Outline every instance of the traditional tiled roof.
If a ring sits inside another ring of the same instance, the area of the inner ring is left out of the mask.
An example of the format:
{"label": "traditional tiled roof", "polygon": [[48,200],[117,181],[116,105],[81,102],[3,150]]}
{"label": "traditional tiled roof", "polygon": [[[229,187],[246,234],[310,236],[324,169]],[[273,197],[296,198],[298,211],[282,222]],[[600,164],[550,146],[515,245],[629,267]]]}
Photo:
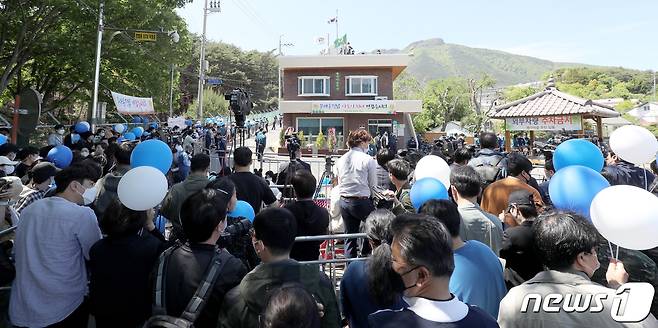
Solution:
{"label": "traditional tiled roof", "polygon": [[611,107],[593,102],[592,100],[581,98],[564,93],[553,87],[549,87],[545,90],[519,100],[494,108],[486,114],[492,118],[525,117],[563,115],[581,114],[594,116],[607,117],[617,117],[621,115]]}

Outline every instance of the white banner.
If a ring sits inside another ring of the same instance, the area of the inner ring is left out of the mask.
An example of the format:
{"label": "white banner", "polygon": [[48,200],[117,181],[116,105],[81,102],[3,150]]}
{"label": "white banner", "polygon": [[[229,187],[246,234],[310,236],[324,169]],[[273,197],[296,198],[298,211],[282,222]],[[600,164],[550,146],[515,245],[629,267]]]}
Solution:
{"label": "white banner", "polygon": [[153,101],[152,98],[146,98],[129,96],[114,92],[111,92],[115,104],[119,113],[126,114],[149,114],[154,113]]}
{"label": "white banner", "polygon": [[582,130],[582,121],[580,115],[563,115],[559,116],[529,117],[522,117],[506,118],[506,130],[511,131],[577,131]]}
{"label": "white banner", "polygon": [[315,114],[331,113],[342,114],[358,113],[373,114],[393,114],[395,113],[393,101],[385,100],[361,101],[351,101],[339,100],[337,101],[313,101],[311,104],[311,112]]}
{"label": "white banner", "polygon": [[185,123],[186,120],[185,117],[180,116],[178,117],[172,118],[168,118],[167,122],[169,127],[169,128],[173,128],[174,126],[178,126],[181,130],[186,128],[187,126]]}

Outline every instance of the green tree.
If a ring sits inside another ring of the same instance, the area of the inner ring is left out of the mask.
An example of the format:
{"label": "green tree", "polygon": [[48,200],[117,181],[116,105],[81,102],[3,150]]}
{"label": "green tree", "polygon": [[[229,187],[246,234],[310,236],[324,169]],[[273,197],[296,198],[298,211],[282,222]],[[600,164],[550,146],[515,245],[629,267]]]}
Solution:
{"label": "green tree", "polygon": [[420,133],[438,127],[444,130],[447,123],[454,120],[459,121],[467,115],[470,108],[469,103],[469,91],[467,81],[460,78],[450,78],[441,80],[434,80],[428,83],[422,93],[423,108],[422,112],[414,115],[414,128]]}
{"label": "green tree", "polygon": [[539,92],[539,89],[531,86],[513,86],[503,89],[503,98],[505,102],[510,102],[518,100],[529,96]]}
{"label": "green tree", "polygon": [[422,87],[419,81],[411,74],[404,71],[396,78],[393,84],[393,93],[395,99],[418,99],[422,91]]}
{"label": "green tree", "polygon": [[[225,100],[224,95],[218,93],[210,89],[204,91],[204,104],[203,102],[204,110],[204,117],[212,117],[220,115],[228,115],[228,108],[229,106],[228,101]],[[196,109],[198,106],[198,102],[196,98],[191,105],[186,113],[186,117],[196,117]]]}

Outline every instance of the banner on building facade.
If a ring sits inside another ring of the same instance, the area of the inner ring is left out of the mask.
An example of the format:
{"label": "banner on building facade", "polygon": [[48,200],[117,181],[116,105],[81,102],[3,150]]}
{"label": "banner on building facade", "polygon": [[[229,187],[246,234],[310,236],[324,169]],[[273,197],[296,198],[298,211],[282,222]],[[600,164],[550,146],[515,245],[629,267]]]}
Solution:
{"label": "banner on building facade", "polygon": [[582,130],[582,120],[580,115],[562,115],[558,116],[530,117],[520,117],[506,118],[506,130],[511,131],[577,131]]}
{"label": "banner on building facade", "polygon": [[365,101],[362,100],[358,101],[348,101],[340,100],[338,101],[313,101],[311,104],[311,112],[315,114],[325,114],[329,113],[342,114],[360,113],[358,114],[395,114],[394,101],[381,100]]}
{"label": "banner on building facade", "polygon": [[114,92],[111,92],[115,104],[119,113],[124,114],[150,114],[155,113],[152,98],[148,98],[136,97],[126,95]]}

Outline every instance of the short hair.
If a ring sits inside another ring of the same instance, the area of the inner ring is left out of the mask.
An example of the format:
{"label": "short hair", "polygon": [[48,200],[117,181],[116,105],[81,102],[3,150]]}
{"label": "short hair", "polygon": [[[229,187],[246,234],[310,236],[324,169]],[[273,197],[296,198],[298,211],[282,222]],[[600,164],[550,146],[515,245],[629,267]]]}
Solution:
{"label": "short hair", "polygon": [[546,160],[544,164],[544,169],[548,171],[552,171],[555,172],[555,170],[554,165],[552,160]]}
{"label": "short hair", "polygon": [[285,284],[271,294],[263,313],[264,328],[288,328],[292,327],[309,328],[318,328],[322,325],[316,302],[312,295],[299,283]]}
{"label": "short hair", "polygon": [[221,197],[225,200],[228,205],[231,199],[234,192],[236,192],[236,187],[232,179],[228,177],[224,177],[213,180],[207,184],[206,188],[214,189],[218,191]]}
{"label": "short hair", "polygon": [[291,183],[298,198],[308,198],[313,197],[316,187],[317,182],[315,178],[312,173],[307,170],[303,169],[297,169],[291,179]]}
{"label": "short hair", "polygon": [[210,166],[210,159],[209,155],[202,153],[198,153],[200,154],[196,154],[191,158],[190,163],[190,170],[193,172],[201,172],[207,170]]}
{"label": "short hair", "polygon": [[472,157],[472,152],[467,148],[463,147],[458,149],[454,151],[453,159],[455,163],[459,163],[468,162]]}
{"label": "short hair", "polygon": [[386,168],[387,163],[395,158],[395,153],[390,150],[386,148],[381,148],[378,152],[376,156],[377,163],[382,167]]}
{"label": "short hair", "polygon": [[658,164],[656,160],[655,160],[650,163],[650,167],[653,173],[653,174],[658,175]]}
{"label": "short hair", "polygon": [[207,188],[199,191],[188,197],[183,203],[180,210],[180,219],[184,234],[190,242],[200,243],[209,239],[212,235],[213,231],[221,221],[226,219],[228,204],[219,191]]}
{"label": "short hair", "polygon": [[437,219],[444,224],[451,236],[451,237],[455,237],[459,236],[461,220],[461,217],[457,206],[451,200],[429,200],[420,207],[419,212],[420,213],[428,215]]}
{"label": "short hair", "polygon": [[18,153],[19,149],[15,144],[10,143],[6,143],[1,145],[0,146],[0,156],[6,156],[10,153]]}
{"label": "short hair", "polygon": [[523,155],[519,153],[510,153],[507,158],[507,167],[508,175],[513,176],[517,176],[524,172],[530,173],[533,167],[531,162]]}
{"label": "short hair", "polygon": [[365,130],[363,129],[356,129],[358,130],[350,131],[350,132],[348,136],[348,142],[347,142],[349,147],[352,148],[356,147],[363,142],[370,143],[372,139],[371,135]]}
{"label": "short hair", "polygon": [[596,228],[583,217],[577,214],[573,213],[557,211],[543,213],[535,221],[532,227],[532,231],[539,258],[543,260],[545,266],[554,270],[563,270],[568,268],[576,261],[577,255],[583,252],[587,253],[591,252],[593,248],[598,246],[600,238]]}
{"label": "short hair", "polygon": [[481,176],[471,166],[465,165],[453,169],[450,175],[450,184],[455,187],[455,188],[459,194],[464,197],[470,198],[478,196],[481,192],[482,182]]}
{"label": "short hair", "polygon": [[406,161],[401,159],[393,159],[387,163],[387,168],[389,173],[398,180],[404,181],[408,179],[411,172],[411,168],[410,164]]}
{"label": "short hair", "polygon": [[101,231],[109,236],[114,236],[125,235],[135,233],[143,227],[148,218],[146,211],[136,211],[128,208],[120,202],[119,198],[112,198],[106,210],[106,213],[112,213],[112,215],[105,215],[100,218],[99,223]]}
{"label": "short hair", "polygon": [[255,238],[261,241],[270,251],[273,255],[283,255],[289,253],[294,243],[295,238],[297,234],[297,223],[295,217],[289,210],[282,208],[267,208],[256,215],[253,223],[253,227],[255,232]]}
{"label": "short hair", "polygon": [[535,205],[517,205],[517,208],[521,214],[524,218],[534,218],[538,216],[538,211]]}
{"label": "short hair", "polygon": [[424,266],[436,277],[449,277],[454,270],[454,262],[451,237],[444,225],[436,219],[426,215],[414,214],[402,214],[394,219],[391,224],[394,239],[399,245],[402,258],[411,266]]}
{"label": "short hair", "polygon": [[91,161],[86,161],[86,160],[71,165],[58,172],[54,177],[56,185],[56,193],[61,193],[65,191],[74,180],[82,184],[84,180],[88,180],[95,182],[102,176],[102,169],[98,163]]}
{"label": "short hair", "polygon": [[393,282],[397,277],[391,265],[391,247],[393,236],[391,229],[391,223],[395,217],[393,213],[386,209],[377,209],[368,216],[363,227],[363,232],[367,234],[367,237],[373,245],[372,255],[368,261],[366,268],[367,272],[366,276],[371,299],[381,306],[389,306],[395,303],[397,295]]}
{"label": "short hair", "polygon": [[126,142],[116,146],[112,147],[112,153],[118,164],[125,165],[131,165],[131,156],[135,146],[134,144]]}
{"label": "short hair", "polygon": [[234,152],[234,159],[235,165],[243,167],[251,165],[252,159],[253,152],[247,147],[238,147]]}
{"label": "short hair", "polygon": [[16,153],[16,158],[20,160],[25,160],[28,156],[33,155],[38,155],[39,153],[39,149],[35,147],[31,146],[27,146],[18,151],[17,155]]}
{"label": "short hair", "polygon": [[482,149],[494,149],[498,147],[498,139],[496,135],[492,132],[484,132],[480,134],[479,139],[480,145]]}

